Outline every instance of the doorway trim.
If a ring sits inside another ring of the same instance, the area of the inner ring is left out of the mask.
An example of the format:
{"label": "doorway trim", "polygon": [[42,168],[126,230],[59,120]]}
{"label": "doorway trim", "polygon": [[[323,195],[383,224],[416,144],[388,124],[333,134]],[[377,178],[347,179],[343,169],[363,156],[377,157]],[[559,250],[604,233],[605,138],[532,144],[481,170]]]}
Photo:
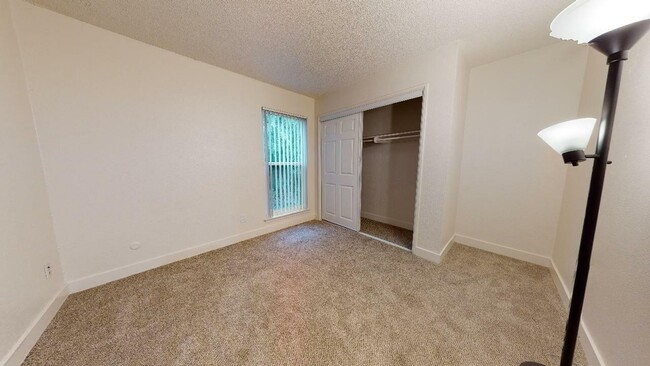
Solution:
{"label": "doorway trim", "polygon": [[[425,138],[427,110],[426,105],[426,100],[428,89],[428,84],[423,84],[378,98],[358,105],[333,112],[323,114],[318,117],[318,162],[319,166],[318,173],[318,219],[322,220],[322,156],[322,122],[358,113],[412,99],[420,97],[422,98],[420,129],[421,131],[419,144],[416,185],[415,210],[414,215],[413,235],[412,248],[415,249],[418,245],[420,201],[422,186],[422,167]],[[359,159],[360,168],[362,163],[360,154]]]}

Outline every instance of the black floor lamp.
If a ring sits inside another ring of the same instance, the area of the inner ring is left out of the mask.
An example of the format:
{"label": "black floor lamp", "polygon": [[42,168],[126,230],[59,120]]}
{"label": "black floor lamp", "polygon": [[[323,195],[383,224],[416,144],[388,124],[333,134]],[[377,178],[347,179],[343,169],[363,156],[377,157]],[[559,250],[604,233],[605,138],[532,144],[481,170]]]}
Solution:
{"label": "black floor lamp", "polygon": [[[563,156],[564,162],[575,166],[589,158],[594,159],[585,216],[579,250],[577,267],[560,366],[571,366],[577,341],[595,234],[606,170],[611,139],[623,64],[628,58],[628,52],[650,29],[650,0],[578,0],[561,12],[551,24],[551,36],[558,38],[586,43],[607,56],[608,72],[597,145],[595,154],[584,154],[596,119],[586,118],[560,123],[541,131],[538,135],[555,150]],[[520,366],[544,365],[534,362],[523,362]]]}

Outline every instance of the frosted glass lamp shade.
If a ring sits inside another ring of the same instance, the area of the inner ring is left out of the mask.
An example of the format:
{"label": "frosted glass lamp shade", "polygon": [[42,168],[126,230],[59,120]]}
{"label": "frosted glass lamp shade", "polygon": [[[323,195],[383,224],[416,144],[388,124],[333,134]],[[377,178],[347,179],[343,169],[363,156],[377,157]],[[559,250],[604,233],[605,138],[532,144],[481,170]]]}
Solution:
{"label": "frosted glass lamp shade", "polygon": [[538,133],[539,137],[558,153],[562,155],[566,163],[571,163],[576,166],[579,161],[586,160],[584,152],[590,139],[596,120],[595,118],[582,118],[559,123],[544,129]]}
{"label": "frosted glass lamp shade", "polygon": [[582,118],[559,123],[546,128],[539,132],[538,135],[543,140],[557,152],[560,154],[571,151],[581,150],[585,150],[590,139],[596,120],[595,118]]}
{"label": "frosted glass lamp shade", "polygon": [[598,37],[613,30],[638,22],[650,19],[650,0],[577,0],[561,12],[552,22],[550,35],[556,38],[576,41],[581,44],[589,43]]}

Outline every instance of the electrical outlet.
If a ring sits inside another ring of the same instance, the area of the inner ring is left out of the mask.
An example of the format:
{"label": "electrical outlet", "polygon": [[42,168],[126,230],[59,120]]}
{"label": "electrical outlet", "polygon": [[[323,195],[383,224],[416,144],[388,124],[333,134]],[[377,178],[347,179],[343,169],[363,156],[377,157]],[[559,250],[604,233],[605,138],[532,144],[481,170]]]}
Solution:
{"label": "electrical outlet", "polygon": [[247,216],[245,214],[241,214],[240,217],[240,223],[247,223]]}
{"label": "electrical outlet", "polygon": [[141,245],[141,243],[136,241],[134,242],[132,242],[129,247],[132,250],[136,250],[140,249]]}
{"label": "electrical outlet", "polygon": [[46,279],[48,279],[52,276],[53,270],[52,265],[49,263],[48,263],[44,265],[44,274]]}

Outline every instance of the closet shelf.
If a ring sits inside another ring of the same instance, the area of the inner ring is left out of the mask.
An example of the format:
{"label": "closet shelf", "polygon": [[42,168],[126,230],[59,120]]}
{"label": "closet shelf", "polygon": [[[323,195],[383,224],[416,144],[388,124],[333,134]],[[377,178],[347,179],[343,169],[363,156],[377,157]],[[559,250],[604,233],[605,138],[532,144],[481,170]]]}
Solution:
{"label": "closet shelf", "polygon": [[420,130],[411,131],[396,133],[390,133],[364,137],[363,140],[364,143],[388,143],[408,139],[418,138],[420,135]]}

